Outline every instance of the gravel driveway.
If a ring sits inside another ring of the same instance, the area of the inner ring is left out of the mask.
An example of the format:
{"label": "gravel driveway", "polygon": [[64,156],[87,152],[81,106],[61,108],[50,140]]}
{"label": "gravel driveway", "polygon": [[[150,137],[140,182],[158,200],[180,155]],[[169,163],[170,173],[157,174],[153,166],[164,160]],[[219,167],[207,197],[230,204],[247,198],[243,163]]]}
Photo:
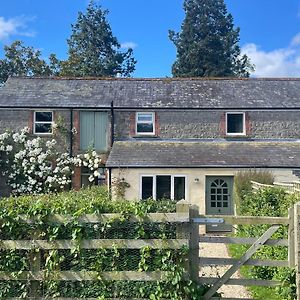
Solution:
{"label": "gravel driveway", "polygon": [[[218,244],[200,243],[200,257],[209,257],[226,258],[230,257],[228,253],[227,248],[225,244]],[[244,286],[237,286],[223,285],[218,292],[221,292],[223,297],[232,298],[251,299],[251,295]],[[231,266],[206,266],[201,268],[200,272],[200,276],[209,277],[219,277],[223,275]],[[240,278],[238,271],[231,277],[234,278]],[[212,235],[216,236],[215,234]]]}

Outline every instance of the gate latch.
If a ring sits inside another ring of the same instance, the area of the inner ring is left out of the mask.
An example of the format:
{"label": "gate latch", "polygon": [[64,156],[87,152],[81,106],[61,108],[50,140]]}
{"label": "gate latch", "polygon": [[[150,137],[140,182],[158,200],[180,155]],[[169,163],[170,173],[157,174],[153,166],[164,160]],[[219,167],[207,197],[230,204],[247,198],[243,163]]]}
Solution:
{"label": "gate latch", "polygon": [[225,220],[222,218],[193,218],[190,220],[194,223],[201,224],[218,224],[225,223]]}

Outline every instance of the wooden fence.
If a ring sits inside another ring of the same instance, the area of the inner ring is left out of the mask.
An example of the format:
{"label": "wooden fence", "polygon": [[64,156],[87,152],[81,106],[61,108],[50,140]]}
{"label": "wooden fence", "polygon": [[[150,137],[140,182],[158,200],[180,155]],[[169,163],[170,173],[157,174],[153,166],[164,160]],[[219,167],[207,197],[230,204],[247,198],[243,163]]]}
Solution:
{"label": "wooden fence", "polygon": [[[212,297],[223,284],[238,285],[248,285],[275,286],[281,283],[277,281],[268,281],[244,279],[232,279],[231,277],[242,265],[259,266],[296,267],[298,300],[300,300],[300,202],[289,210],[289,216],[280,218],[271,217],[241,216],[213,216],[199,215],[198,208],[190,205],[186,200],[178,201],[176,213],[154,213],[141,217],[133,216],[129,217],[129,222],[142,222],[157,223],[166,222],[176,224],[176,239],[140,239],[136,240],[128,239],[86,239],[81,241],[80,245],[81,249],[110,249],[114,248],[125,249],[141,249],[146,246],[156,249],[178,249],[184,246],[189,246],[189,254],[185,277],[202,283],[211,284],[211,288],[204,297],[204,299],[217,299]],[[22,279],[31,282],[30,296],[35,299],[43,299],[41,295],[37,294],[37,287],[40,281],[46,280],[42,265],[41,252],[35,250],[72,249],[75,245],[73,240],[55,240],[51,241],[39,239],[34,235],[31,240],[0,240],[0,250],[9,249],[32,250],[30,261],[30,270],[21,272],[18,276],[11,272],[0,272],[0,280],[17,280]],[[93,281],[100,277],[104,280],[112,281],[164,281],[168,276],[168,271],[117,271],[105,272],[81,271],[64,271],[56,270],[47,275],[47,280],[51,279],[63,281]],[[239,224],[250,225],[267,224],[271,226],[261,237],[253,238],[237,238],[225,236],[221,237],[217,236],[199,235],[199,226],[216,222],[221,219],[228,224]],[[247,252],[239,259],[217,257],[203,258],[199,252],[199,243],[247,244],[251,245]],[[285,246],[290,250],[288,260],[264,260],[252,259],[253,254],[264,245]],[[226,273],[220,278],[199,277],[201,267],[205,265],[231,265]],[[78,218],[78,223],[99,224],[122,216],[117,214],[102,214],[100,215],[85,215]],[[272,235],[278,230],[279,226],[289,226],[288,239],[272,239]],[[57,223],[65,223],[69,221],[69,216],[53,215],[48,220]],[[20,217],[20,222],[34,224],[35,220]],[[62,300],[67,300],[67,298],[56,298]]]}
{"label": "wooden fence", "polygon": [[[105,272],[85,271],[64,271],[56,270],[46,274],[43,269],[41,255],[41,250],[51,250],[74,249],[77,245],[77,241],[69,240],[48,240],[38,239],[38,233],[32,235],[32,240],[0,240],[0,250],[8,250],[12,249],[21,250],[26,250],[30,252],[29,271],[15,272],[10,272],[0,271],[0,280],[3,281],[21,280],[30,281],[30,298],[39,299],[44,299],[38,293],[39,282],[44,280],[69,281],[95,281],[98,277],[105,281],[165,281],[168,277],[169,271],[110,271]],[[132,216],[128,219],[129,222],[168,223],[172,223],[176,224],[176,239],[85,239],[80,241],[80,249],[141,249],[148,246],[152,249],[179,249],[185,246],[189,247],[191,240],[188,224],[190,219],[189,212],[189,204],[178,202],[176,213],[150,213],[142,217]],[[84,215],[76,220],[78,223],[91,224],[95,224],[104,223],[121,218],[122,214],[102,214],[100,215]],[[65,224],[73,218],[63,215],[52,215],[47,220],[52,223]],[[19,221],[28,224],[34,224],[36,220],[20,216]],[[58,298],[61,300],[69,298]],[[190,266],[186,266],[188,271]],[[187,272],[186,277],[189,277]]]}
{"label": "wooden fence", "polygon": [[251,181],[253,190],[258,190],[266,188],[274,188],[276,187],[284,189],[286,192],[291,194],[296,193],[300,193],[300,181],[296,181],[288,183],[274,182],[273,185],[270,185],[259,183],[255,181]]}

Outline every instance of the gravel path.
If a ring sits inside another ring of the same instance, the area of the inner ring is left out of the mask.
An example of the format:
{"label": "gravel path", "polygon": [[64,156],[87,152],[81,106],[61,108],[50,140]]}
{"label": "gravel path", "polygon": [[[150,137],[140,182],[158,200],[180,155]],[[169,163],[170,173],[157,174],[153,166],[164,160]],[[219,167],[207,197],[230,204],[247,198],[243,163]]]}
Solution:
{"label": "gravel path", "polygon": [[[200,257],[216,257],[229,258],[227,248],[225,244],[216,244],[200,243]],[[221,292],[223,297],[227,297],[228,298],[232,297],[244,299],[242,298],[251,298],[250,294],[244,286],[237,286],[223,285],[218,292]],[[228,270],[230,266],[206,266],[201,268],[200,272],[200,276],[211,277],[220,277]],[[234,278],[240,278],[238,271],[231,277]],[[212,235],[217,236],[216,233]]]}

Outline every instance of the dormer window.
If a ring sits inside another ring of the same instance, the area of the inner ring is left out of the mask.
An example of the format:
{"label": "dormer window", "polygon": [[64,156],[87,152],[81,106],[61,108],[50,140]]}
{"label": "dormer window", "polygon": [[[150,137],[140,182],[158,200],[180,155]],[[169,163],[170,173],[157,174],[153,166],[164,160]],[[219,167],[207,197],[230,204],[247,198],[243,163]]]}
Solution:
{"label": "dormer window", "polygon": [[226,113],[226,135],[234,136],[235,135],[244,135],[246,134],[245,125],[245,113],[237,112],[230,112]]}
{"label": "dormer window", "polygon": [[154,135],[155,133],[155,116],[153,112],[137,112],[136,115],[136,134],[139,135]]}
{"label": "dormer window", "polygon": [[35,111],[34,114],[34,134],[52,134],[53,116],[53,112],[51,111]]}

